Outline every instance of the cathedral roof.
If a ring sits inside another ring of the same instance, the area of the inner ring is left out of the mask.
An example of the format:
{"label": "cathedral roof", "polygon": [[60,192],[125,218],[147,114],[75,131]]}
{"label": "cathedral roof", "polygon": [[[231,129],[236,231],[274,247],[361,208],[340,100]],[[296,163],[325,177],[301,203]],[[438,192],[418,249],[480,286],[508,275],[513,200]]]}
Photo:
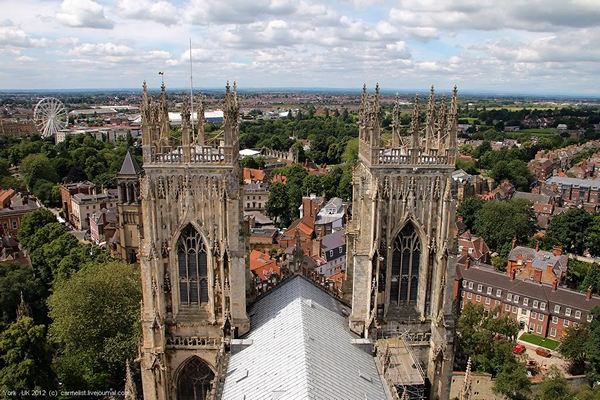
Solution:
{"label": "cathedral roof", "polygon": [[241,340],[233,342],[222,399],[299,399],[320,398],[343,399],[386,399],[382,382],[376,368],[374,359],[361,343],[360,338],[349,330],[346,317],[350,310],[327,292],[300,275],[286,281],[256,302],[250,309],[251,331]]}
{"label": "cathedral roof", "polygon": [[118,175],[138,175],[140,171],[140,168],[136,161],[131,155],[129,151],[128,151],[126,155],[123,163]]}

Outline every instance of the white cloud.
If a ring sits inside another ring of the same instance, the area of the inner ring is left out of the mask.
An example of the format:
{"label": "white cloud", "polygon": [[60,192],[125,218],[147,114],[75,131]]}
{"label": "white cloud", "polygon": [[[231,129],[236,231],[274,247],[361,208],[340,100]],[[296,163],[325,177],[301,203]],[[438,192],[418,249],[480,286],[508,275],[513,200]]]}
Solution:
{"label": "white cloud", "polygon": [[105,29],[110,29],[115,25],[104,15],[104,7],[100,4],[92,0],[63,0],[61,7],[61,12],[57,13],[56,16],[57,20],[67,26],[72,27],[79,27]]}
{"label": "white cloud", "polygon": [[149,20],[168,25],[176,23],[178,18],[178,12],[176,7],[171,3],[167,1],[135,0],[118,0],[117,7],[121,15],[129,18],[143,20]]}

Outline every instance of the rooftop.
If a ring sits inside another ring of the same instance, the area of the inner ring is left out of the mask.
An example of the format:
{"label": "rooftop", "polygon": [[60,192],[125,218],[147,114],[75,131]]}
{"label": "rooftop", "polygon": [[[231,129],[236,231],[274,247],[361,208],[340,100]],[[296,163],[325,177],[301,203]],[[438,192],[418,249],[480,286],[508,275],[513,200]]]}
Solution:
{"label": "rooftop", "polygon": [[360,337],[350,332],[346,318],[349,312],[348,308],[325,291],[301,276],[295,276],[277,287],[259,300],[250,308],[251,330],[243,339],[245,346],[233,344],[222,399],[357,399],[386,399],[381,379],[376,368],[374,358],[359,345],[352,342]]}

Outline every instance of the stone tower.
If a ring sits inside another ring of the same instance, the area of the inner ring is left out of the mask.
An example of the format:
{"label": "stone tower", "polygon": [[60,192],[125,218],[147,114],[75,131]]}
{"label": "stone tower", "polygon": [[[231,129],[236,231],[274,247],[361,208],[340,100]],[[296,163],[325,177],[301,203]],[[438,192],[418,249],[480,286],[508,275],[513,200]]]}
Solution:
{"label": "stone tower", "polygon": [[219,147],[208,147],[193,142],[190,130],[190,111],[187,100],[183,101],[181,133],[181,143],[175,144],[169,136],[168,109],[164,84],[158,101],[149,99],[145,84],[141,103],[143,164],[144,176],[141,181],[142,214],[145,222],[143,239],[140,248],[140,260],[143,291],[142,318],[143,341],[141,347],[141,365],[144,400],[203,399],[208,398],[219,364],[219,356],[223,349],[224,338],[243,334],[249,330],[249,320],[246,313],[245,260],[245,245],[242,233],[242,207],[239,182],[240,176],[238,159],[239,113],[235,83],[232,91],[227,83],[225,96],[223,144]]}
{"label": "stone tower", "polygon": [[400,108],[397,101],[393,111],[393,128],[391,145],[384,145],[380,133],[380,117],[379,88],[376,87],[374,99],[369,98],[364,87],[359,112],[359,162],[353,174],[353,192],[352,219],[347,226],[347,271],[353,285],[350,329],[367,337],[404,333],[418,341],[417,349],[430,383],[432,399],[448,399],[453,359],[454,316],[452,310],[452,284],[454,277],[453,235],[455,203],[451,185],[451,176],[457,156],[457,93],[454,87],[449,115],[444,100],[437,110],[432,86],[422,129],[418,97],[415,101],[409,136],[400,136]]}
{"label": "stone tower", "polygon": [[143,237],[143,223],[141,215],[140,192],[140,182],[141,170],[135,159],[128,151],[120,170],[117,174],[118,188],[119,196],[117,206],[118,230],[117,234],[116,252],[123,262],[130,263],[136,263],[138,260],[139,245],[141,237]]}

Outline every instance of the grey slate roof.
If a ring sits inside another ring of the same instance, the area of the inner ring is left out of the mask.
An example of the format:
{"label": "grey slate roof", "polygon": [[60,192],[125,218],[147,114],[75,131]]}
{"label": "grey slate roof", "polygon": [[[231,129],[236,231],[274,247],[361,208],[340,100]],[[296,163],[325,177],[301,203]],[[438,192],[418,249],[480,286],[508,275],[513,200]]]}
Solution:
{"label": "grey slate roof", "polygon": [[253,399],[343,399],[348,400],[385,399],[385,393],[372,356],[351,341],[359,337],[349,331],[347,320],[341,310],[349,311],[344,305],[317,286],[299,275],[285,282],[254,304],[250,310],[251,330],[244,338],[244,342],[252,344],[237,349],[233,344],[222,398],[232,400]]}
{"label": "grey slate roof", "polygon": [[551,252],[542,250],[537,251],[532,248],[521,246],[516,246],[509,254],[508,260],[512,261],[516,261],[520,255],[524,261],[523,266],[525,266],[527,260],[532,260],[532,267],[545,270],[549,263],[553,266],[554,272],[558,275],[561,273],[567,271],[568,255],[564,254],[557,256]]}
{"label": "grey slate roof", "polygon": [[600,179],[583,179],[567,177],[557,176],[553,176],[545,182],[548,184],[555,183],[560,185],[567,186],[573,186],[577,187],[586,188],[598,189],[600,186]]}
{"label": "grey slate roof", "polygon": [[126,155],[123,163],[118,175],[138,175],[140,171],[140,168],[135,159],[131,155],[129,151],[128,151]]}

